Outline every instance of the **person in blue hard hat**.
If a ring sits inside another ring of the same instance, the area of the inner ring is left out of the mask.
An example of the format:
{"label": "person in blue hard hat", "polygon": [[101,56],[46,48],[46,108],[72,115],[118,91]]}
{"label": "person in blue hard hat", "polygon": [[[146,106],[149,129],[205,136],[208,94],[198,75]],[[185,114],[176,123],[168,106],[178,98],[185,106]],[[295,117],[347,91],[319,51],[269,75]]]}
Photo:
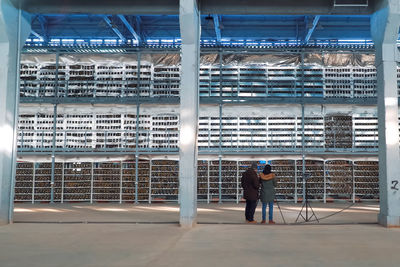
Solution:
{"label": "person in blue hard hat", "polygon": [[271,167],[268,163],[264,168],[263,172],[260,175],[261,182],[260,199],[262,203],[262,219],[261,224],[265,224],[266,222],[266,210],[267,204],[269,207],[269,224],[276,224],[273,220],[273,208],[276,190],[275,192],[276,183],[277,184],[275,176],[275,174],[271,172]]}

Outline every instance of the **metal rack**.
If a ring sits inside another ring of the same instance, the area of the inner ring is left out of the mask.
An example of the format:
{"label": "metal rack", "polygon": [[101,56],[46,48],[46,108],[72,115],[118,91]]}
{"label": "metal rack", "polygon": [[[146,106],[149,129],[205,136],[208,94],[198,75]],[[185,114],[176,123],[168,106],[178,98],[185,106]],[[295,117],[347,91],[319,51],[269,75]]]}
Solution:
{"label": "metal rack", "polygon": [[200,160],[198,161],[197,174],[197,196],[199,201],[205,201],[209,202],[209,184],[210,186],[209,179],[209,161],[204,160]]}
{"label": "metal rack", "polygon": [[[137,107],[136,113],[116,109],[112,112],[98,112],[80,113],[68,111],[55,113],[45,113],[38,105],[20,114],[18,140],[18,150],[21,155],[46,155],[51,152],[68,156],[72,152],[93,155],[135,155],[137,161],[93,163],[87,162],[64,162],[62,167],[56,166],[54,181],[55,201],[112,201],[127,202],[178,201],[178,161],[151,159],[155,155],[178,154],[179,117],[176,111],[154,113],[140,110],[141,106],[147,104],[175,104],[179,103],[180,83],[180,71],[179,60],[152,60],[160,54],[162,59],[168,53],[179,53],[177,49],[166,52],[164,48],[142,48],[134,50],[121,50],[124,56],[132,58],[109,64],[107,49],[76,49],[72,48],[51,48],[31,49],[25,55],[35,55],[40,60],[35,63],[23,59],[21,63],[21,103],[31,104],[123,104]],[[198,199],[204,201],[241,201],[240,175],[251,162],[231,160],[222,156],[236,153],[261,155],[269,153],[276,155],[276,159],[270,162],[274,171],[278,173],[277,198],[290,201],[298,201],[303,193],[302,187],[303,161],[296,159],[279,159],[280,155],[318,154],[326,157],[358,153],[375,156],[378,148],[377,117],[375,113],[367,114],[356,111],[345,114],[317,113],[305,114],[257,114],[223,115],[222,107],[225,103],[239,106],[243,103],[264,105],[280,103],[370,105],[376,105],[376,69],[372,66],[335,66],[305,61],[303,56],[311,51],[323,57],[325,53],[347,53],[354,55],[374,53],[370,48],[347,48],[340,51],[334,48],[315,49],[309,48],[277,48],[271,49],[243,49],[229,48],[202,50],[219,58],[219,63],[205,63],[200,66],[200,103],[220,105],[220,113],[205,114],[199,118],[199,133],[198,137],[199,153],[210,156],[210,160],[203,160],[198,162]],[[321,160],[306,159],[304,169],[313,174],[311,190],[312,199],[325,200],[335,193],[333,183],[334,171],[339,161],[325,162]],[[35,164],[31,183],[34,189],[25,188],[31,181],[22,176],[17,176],[16,201],[49,201],[49,186],[51,175],[41,177],[42,165]],[[352,199],[360,198],[377,199],[376,183],[363,184],[362,163],[353,162]],[[293,56],[297,58],[295,63],[238,63],[227,58],[254,56]],[[100,60],[76,62],[64,59],[71,55],[91,54]],[[54,59],[41,61],[40,56],[55,55]],[[350,182],[346,177],[342,179],[347,186]],[[373,188],[362,191],[368,184]],[[55,147],[53,152],[53,138],[55,138]],[[373,165],[371,173],[378,167]],[[38,183],[36,171],[40,173]],[[145,155],[150,159],[138,158]]]}
{"label": "metal rack", "polygon": [[[203,55],[215,55],[221,58],[218,64],[204,60],[200,67],[200,77],[199,94],[202,99],[212,98],[227,99],[294,98],[341,99],[376,98],[376,70],[373,64],[360,65],[344,64],[333,60],[326,62],[325,56],[332,54],[339,56],[344,53],[347,61],[349,56],[369,55],[375,53],[370,47],[338,47],[341,51],[335,50],[335,47],[313,48],[248,48],[231,48],[211,49],[203,48]],[[180,90],[180,73],[179,50],[172,48],[151,48],[123,49],[119,51],[128,58],[123,61],[115,59],[114,54],[107,52],[109,48],[54,48],[29,48],[24,51],[21,63],[21,101],[36,102],[51,101],[55,102],[72,101],[101,101],[105,99],[117,100],[135,98],[178,98]],[[261,61],[238,63],[240,57],[265,56]],[[73,61],[70,56],[86,53],[93,56],[94,60],[82,59]],[[320,61],[308,62],[303,58],[310,53],[318,55]],[[287,56],[297,58],[294,62],[284,62]],[[279,57],[284,58],[280,64],[276,62]],[[35,61],[28,57],[35,55]],[[172,60],[167,59],[172,54]],[[51,55],[54,59],[48,60]]]}
{"label": "metal rack", "polygon": [[93,182],[93,168],[92,163],[88,162],[65,162],[64,165],[64,180],[62,196],[61,202],[68,201],[88,201],[92,202]]}
{"label": "metal rack", "polygon": [[151,201],[178,201],[179,181],[178,177],[179,173],[179,166],[178,161],[170,160],[152,160],[151,169]]}
{"label": "metal rack", "polygon": [[[305,160],[303,164],[303,160],[296,160],[296,177],[297,197],[301,196],[303,200],[305,196],[305,179],[308,179],[308,196],[310,199],[325,200],[325,194],[324,189],[326,182],[324,178],[324,161],[320,160]],[[304,167],[304,176],[303,173],[303,165]],[[308,174],[309,178],[306,177]]]}
{"label": "metal rack", "polygon": [[375,200],[379,198],[379,176],[378,161],[353,161],[354,179],[354,193],[356,200],[361,199],[368,199]]}
{"label": "metal rack", "polygon": [[[154,160],[139,159],[138,164],[138,183],[136,183],[136,163],[132,161],[88,162],[56,162],[57,178],[55,184],[55,202],[77,201],[92,202],[112,201],[117,202],[136,202],[135,193],[139,192],[137,202],[178,201],[178,160]],[[377,161],[321,160],[315,160],[305,159],[305,173],[312,175],[309,179],[309,197],[314,200],[325,201],[340,199],[353,201],[364,200],[379,200],[378,167]],[[251,161],[224,160],[198,160],[198,200],[208,202],[214,201],[227,202],[238,202],[242,200],[242,189],[240,183],[242,173],[250,166]],[[50,201],[50,176],[48,172],[51,163],[39,163],[19,162],[17,168],[15,200],[32,202],[45,201]],[[283,159],[268,161],[277,177],[277,199],[284,201],[298,201],[302,199],[303,192],[302,168],[303,160]],[[260,170],[263,164],[259,164]]]}
{"label": "metal rack", "polygon": [[135,169],[136,169],[134,161],[128,161],[126,162],[122,162],[121,165],[122,169],[120,185],[120,192],[119,201],[122,202],[122,201],[127,202],[127,201],[134,202],[136,199],[136,189],[135,191],[136,186]]}
{"label": "metal rack", "polygon": [[[200,98],[220,98],[229,99],[252,98],[302,98],[302,86],[304,85],[304,98],[350,98],[376,98],[376,70],[372,68],[365,69],[361,74],[353,72],[353,68],[330,68],[324,69],[316,67],[309,67],[304,69],[283,67],[265,68],[264,73],[256,72],[253,76],[247,71],[242,74],[239,67],[224,67],[224,72],[220,74],[212,68],[208,70],[202,66],[200,73]],[[149,71],[140,73],[140,83],[138,84],[137,78],[130,80],[123,80],[130,72],[122,73],[121,77],[103,78],[100,72],[90,75],[76,76],[83,71],[70,70],[71,74],[68,80],[59,80],[56,86],[54,81],[38,79],[29,81],[32,77],[21,76],[20,96],[22,101],[31,101],[32,99],[55,98],[59,100],[73,98],[117,98],[148,97],[152,98],[167,97],[179,97],[180,89],[179,67],[173,67],[153,68],[146,65],[140,68]],[[361,77],[370,75],[374,77]]]}
{"label": "metal rack", "polygon": [[22,202],[28,201],[30,202],[34,202],[34,196],[33,191],[34,193],[35,175],[35,167],[34,163],[24,162],[19,162],[21,163],[17,163],[16,172],[15,195],[15,199]]}
{"label": "metal rack", "polygon": [[[136,126],[136,114],[122,113],[114,110],[115,114],[63,114],[59,112],[57,116],[56,141],[56,151],[134,151],[136,147],[136,134],[138,138],[138,149],[142,151],[178,151],[178,129],[179,121],[178,114],[139,114],[139,126]],[[200,117],[199,124],[198,144],[200,151],[234,151],[302,151],[302,116],[260,117],[256,115],[252,117]],[[318,151],[322,152],[337,151],[360,152],[364,151],[375,152],[378,147],[378,129],[377,118],[375,114],[367,114],[356,113],[349,115],[304,116],[304,146],[307,151]],[[21,114],[19,119],[18,148],[20,152],[39,151],[51,151],[53,135],[53,115],[38,113]]]}
{"label": "metal rack", "polygon": [[92,201],[120,201],[121,192],[122,174],[122,167],[121,162],[97,162],[93,164],[93,178],[92,198],[91,196]]}
{"label": "metal rack", "polygon": [[[51,172],[52,168],[50,163],[35,163],[34,175],[33,196],[33,201],[43,201],[47,202],[51,201],[51,187],[52,189],[51,180]],[[55,166],[55,171],[54,194],[54,201],[61,201],[62,177],[62,164],[58,162]]]}
{"label": "metal rack", "polygon": [[277,199],[288,200],[297,200],[297,185],[296,180],[297,176],[295,171],[296,167],[295,164],[295,160],[285,160],[272,160],[270,163],[272,170],[276,175],[277,182],[276,193]]}
{"label": "metal rack", "polygon": [[330,160],[325,163],[326,181],[326,196],[331,199],[338,199],[342,198],[347,199],[352,199],[354,198],[353,194],[354,190],[353,173],[353,163],[348,160]]}

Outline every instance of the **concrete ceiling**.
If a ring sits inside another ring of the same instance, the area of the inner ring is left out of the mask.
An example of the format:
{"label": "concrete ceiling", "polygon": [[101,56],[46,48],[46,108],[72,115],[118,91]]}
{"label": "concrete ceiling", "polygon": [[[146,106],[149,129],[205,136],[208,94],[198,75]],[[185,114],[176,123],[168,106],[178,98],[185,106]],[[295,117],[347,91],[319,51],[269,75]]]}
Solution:
{"label": "concrete ceiling", "polygon": [[[381,5],[386,0],[368,0],[368,7],[356,6],[334,7],[334,0],[218,0],[199,0],[201,14],[250,15],[318,15],[355,14],[362,15],[374,13],[375,8]],[[27,12],[38,14],[69,14],[73,13],[92,14],[123,14],[156,15],[161,14],[168,15],[174,15],[178,14],[179,8],[179,0],[153,0],[149,1],[137,0],[61,0],[57,1],[51,0],[10,0],[16,7],[20,7]],[[349,3],[364,2],[361,0],[345,0]]]}

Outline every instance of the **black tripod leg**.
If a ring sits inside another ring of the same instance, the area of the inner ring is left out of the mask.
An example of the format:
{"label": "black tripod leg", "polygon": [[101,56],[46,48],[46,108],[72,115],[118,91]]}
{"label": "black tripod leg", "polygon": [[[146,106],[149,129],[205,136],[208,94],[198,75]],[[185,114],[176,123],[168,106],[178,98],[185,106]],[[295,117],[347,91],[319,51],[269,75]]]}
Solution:
{"label": "black tripod leg", "polygon": [[296,219],[295,223],[297,223],[298,220],[300,216],[304,219],[305,219],[303,215],[302,216],[302,212],[306,204],[306,202],[304,202],[304,204],[302,206],[301,210]]}
{"label": "black tripod leg", "polygon": [[286,223],[286,222],[281,209],[278,201],[276,200],[278,199],[275,199],[279,210],[284,223],[285,225]]}
{"label": "black tripod leg", "polygon": [[314,216],[317,222],[319,223],[319,221],[311,205],[309,203],[308,206],[309,206],[312,213],[312,217],[311,215],[310,219]]}

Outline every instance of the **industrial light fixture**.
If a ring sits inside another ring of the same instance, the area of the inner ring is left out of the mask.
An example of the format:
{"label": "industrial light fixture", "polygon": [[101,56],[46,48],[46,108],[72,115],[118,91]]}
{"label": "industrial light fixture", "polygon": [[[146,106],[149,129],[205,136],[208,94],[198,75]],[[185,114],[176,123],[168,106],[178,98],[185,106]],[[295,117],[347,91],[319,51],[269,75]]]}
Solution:
{"label": "industrial light fixture", "polygon": [[334,7],[368,7],[368,0],[334,0]]}

